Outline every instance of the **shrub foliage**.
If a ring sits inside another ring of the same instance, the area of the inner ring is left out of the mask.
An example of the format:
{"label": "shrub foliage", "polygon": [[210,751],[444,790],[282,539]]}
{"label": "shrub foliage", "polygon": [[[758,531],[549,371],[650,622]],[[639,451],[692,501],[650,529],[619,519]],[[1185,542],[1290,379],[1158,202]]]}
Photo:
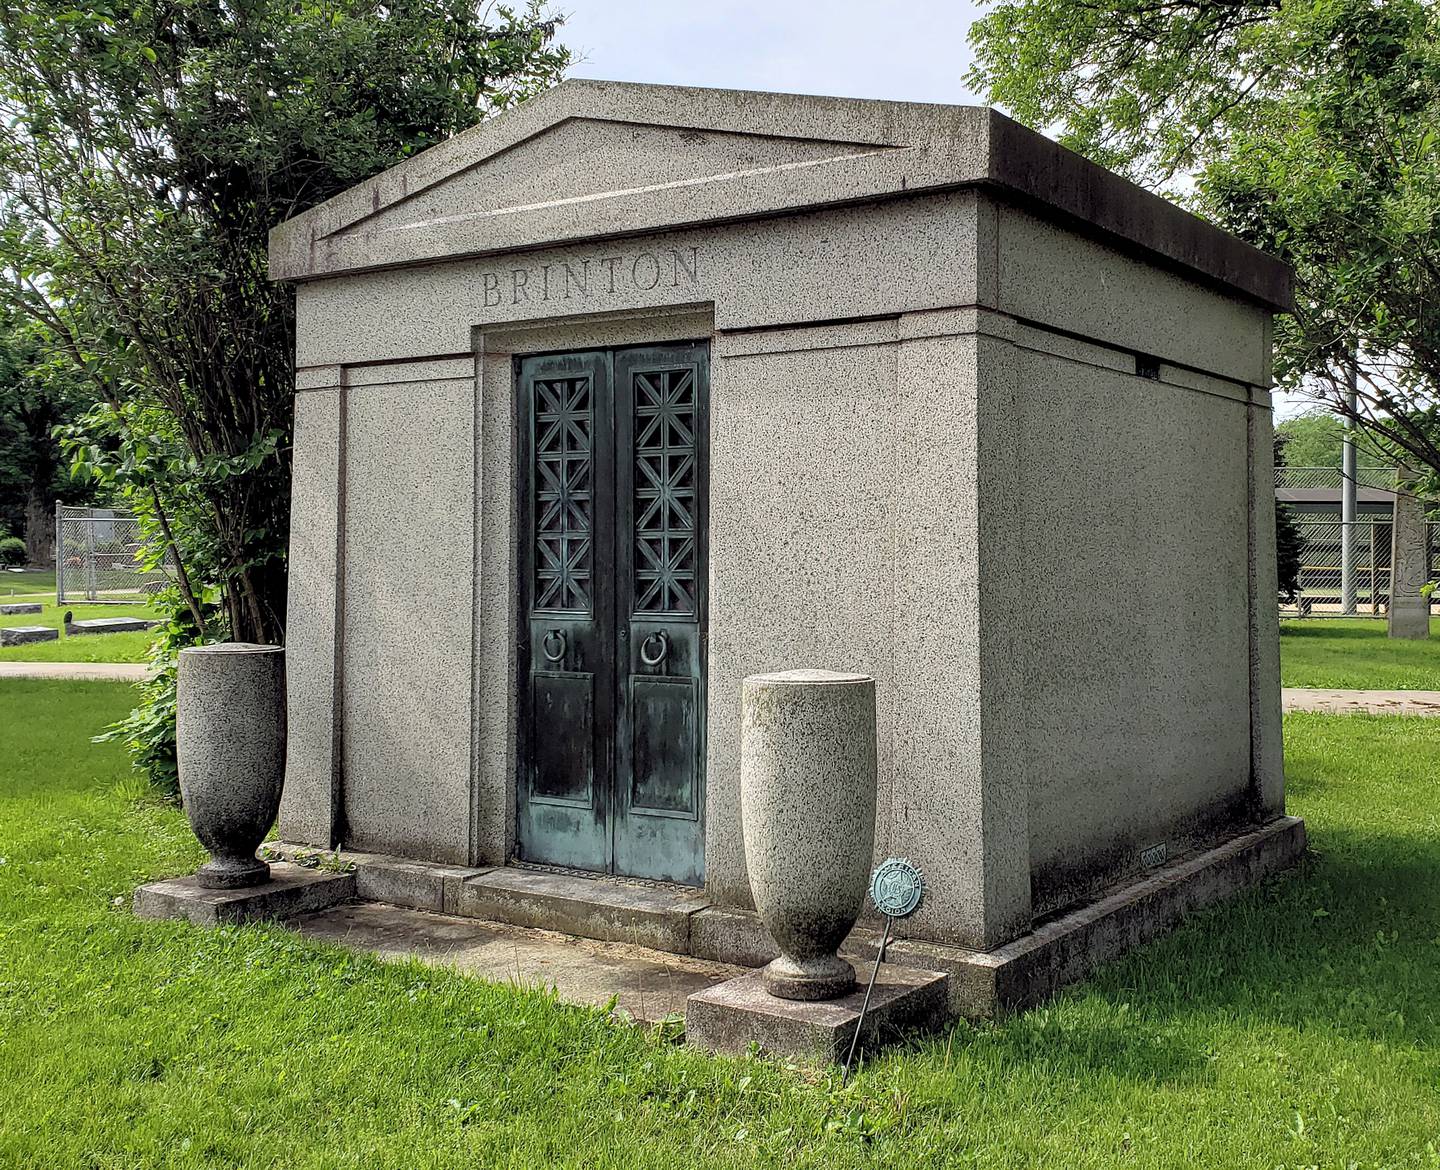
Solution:
{"label": "shrub foliage", "polygon": [[54,354],[88,382],[98,405],[64,433],[73,467],[141,514],[154,563],[165,557],[176,577],[176,604],[186,610],[173,635],[278,643],[284,641],[293,377],[293,293],[267,280],[266,243],[272,226],[556,81],[569,56],[555,41],[558,23],[534,0],[522,8],[480,7],[472,0],[404,0],[381,6],[365,0],[250,0],[222,5],[203,0],[145,0],[75,5],[66,0],[0,0],[0,253],[5,256],[0,298],[44,327]]}

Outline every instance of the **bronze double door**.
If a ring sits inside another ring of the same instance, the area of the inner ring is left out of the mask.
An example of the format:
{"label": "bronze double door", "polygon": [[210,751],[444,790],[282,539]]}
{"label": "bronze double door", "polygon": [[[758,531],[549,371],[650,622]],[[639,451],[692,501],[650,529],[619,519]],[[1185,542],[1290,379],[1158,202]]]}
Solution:
{"label": "bronze double door", "polygon": [[521,710],[517,807],[517,852],[522,861],[689,884],[703,883],[707,402],[709,365],[704,342],[532,356],[518,359],[521,521]]}

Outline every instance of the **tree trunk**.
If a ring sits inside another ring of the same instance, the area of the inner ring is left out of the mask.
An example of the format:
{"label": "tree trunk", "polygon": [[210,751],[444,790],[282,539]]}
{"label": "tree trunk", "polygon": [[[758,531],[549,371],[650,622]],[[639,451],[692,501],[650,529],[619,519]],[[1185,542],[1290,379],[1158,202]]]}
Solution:
{"label": "tree trunk", "polygon": [[26,503],[24,540],[29,564],[38,567],[53,566],[56,535],[54,511],[56,500],[54,484],[60,461],[58,445],[50,432],[60,418],[54,402],[42,396],[38,401],[19,404],[18,417],[24,428],[28,448],[29,484]]}
{"label": "tree trunk", "polygon": [[55,528],[54,496],[47,490],[51,479],[48,473],[44,481],[33,479],[27,497],[23,538],[26,543],[28,564],[37,567],[51,566],[54,562]]}

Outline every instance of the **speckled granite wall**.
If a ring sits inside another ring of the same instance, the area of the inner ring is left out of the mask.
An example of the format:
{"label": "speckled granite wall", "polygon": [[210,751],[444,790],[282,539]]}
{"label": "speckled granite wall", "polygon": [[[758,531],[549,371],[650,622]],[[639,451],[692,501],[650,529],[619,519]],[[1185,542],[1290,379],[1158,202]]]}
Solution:
{"label": "speckled granite wall", "polygon": [[[911,936],[991,948],[1100,880],[1135,871],[1149,846],[1171,849],[1283,808],[1269,472],[1269,317],[1290,298],[1284,268],[988,112],[585,84],[562,88],[287,225],[273,241],[272,259],[297,287],[299,385],[291,599],[291,758],[280,828],[286,837],[445,861],[502,864],[511,855],[515,801],[514,354],[706,337],[712,339],[707,879],[717,903],[749,905],[738,799],[739,684],[748,673],[810,666],[865,672],[877,680],[879,790],[875,852],[912,855],[932,888]],[[589,114],[629,94],[648,121],[627,129]]]}

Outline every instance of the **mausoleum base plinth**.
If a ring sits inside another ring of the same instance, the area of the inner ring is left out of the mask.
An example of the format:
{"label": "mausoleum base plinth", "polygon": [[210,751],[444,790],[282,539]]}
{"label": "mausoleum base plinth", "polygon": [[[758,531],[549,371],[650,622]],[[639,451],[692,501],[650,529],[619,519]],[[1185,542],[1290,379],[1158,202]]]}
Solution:
{"label": "mausoleum base plinth", "polygon": [[133,910],[138,917],[154,919],[181,919],[196,925],[210,926],[264,920],[277,920],[326,908],[354,899],[356,893],[355,875],[311,869],[285,862],[270,865],[270,880],[252,887],[230,889],[207,887],[194,874],[139,886],[134,896]]}
{"label": "mausoleum base plinth", "polygon": [[[1039,923],[1018,938],[988,952],[906,937],[891,939],[885,967],[908,967],[948,974],[949,1016],[977,1019],[1034,1006],[1109,961],[1173,928],[1189,913],[1228,898],[1297,864],[1307,847],[1303,820],[1285,815],[1233,835],[1096,894],[1094,898]],[[339,855],[350,868],[360,898],[533,929],[550,930],[602,941],[620,942],[735,966],[762,967],[779,953],[755,911],[716,905],[700,890],[639,886],[600,877],[590,879],[514,867],[468,868],[348,851]],[[872,919],[857,925],[841,947],[841,954],[859,969],[875,957],[881,933]],[[314,848],[271,840],[265,847],[266,857],[313,857]],[[296,866],[271,862],[277,875]]]}
{"label": "mausoleum base plinth", "polygon": [[[689,996],[685,1014],[687,1043],[720,1054],[743,1055],[754,1047],[768,1054],[819,1064],[842,1063],[853,1039],[873,964],[857,964],[858,989],[836,999],[806,1002],[780,998],[766,992],[762,974],[756,971]],[[880,965],[869,1007],[864,1016],[859,1049],[867,1053],[910,1032],[934,1030],[942,1026],[948,1015],[947,975],[937,972],[885,963]]]}

